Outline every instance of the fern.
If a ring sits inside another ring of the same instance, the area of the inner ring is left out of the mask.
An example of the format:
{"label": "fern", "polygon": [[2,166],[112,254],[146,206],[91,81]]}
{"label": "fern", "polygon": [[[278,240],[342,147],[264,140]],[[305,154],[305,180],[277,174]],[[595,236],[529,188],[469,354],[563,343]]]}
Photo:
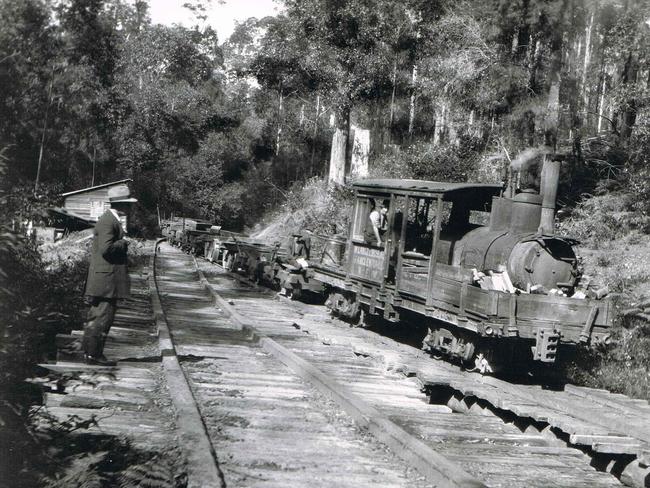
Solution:
{"label": "fern", "polygon": [[79,488],[102,488],[105,484],[105,479],[102,473],[98,471],[98,467],[103,461],[107,455],[107,451],[100,452],[89,454],[80,458],[76,458],[66,470],[65,476],[47,485],[50,488],[68,488],[72,487]]}
{"label": "fern", "polygon": [[132,488],[136,487],[149,488],[177,488],[177,482],[176,482],[173,469],[166,460],[157,456],[148,461],[140,464],[132,465],[125,469],[118,478],[119,488]]}

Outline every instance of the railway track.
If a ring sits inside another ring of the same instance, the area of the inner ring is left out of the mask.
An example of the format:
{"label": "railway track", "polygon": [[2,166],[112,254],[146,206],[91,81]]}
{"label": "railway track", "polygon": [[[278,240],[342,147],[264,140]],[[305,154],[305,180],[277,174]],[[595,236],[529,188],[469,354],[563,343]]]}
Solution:
{"label": "railway track", "polygon": [[157,262],[157,282],[163,308],[171,336],[218,460],[219,467],[228,486],[396,486],[429,486],[415,471],[398,462],[382,445],[358,431],[331,401],[292,369],[285,366],[268,348],[271,343],[262,341],[250,330],[242,328],[241,323],[228,311],[214,307],[213,296],[206,290],[190,257],[163,243]]}
{"label": "railway track", "polygon": [[[341,327],[318,307],[295,306],[262,288],[256,288],[209,264],[208,277],[195,268],[195,259],[163,243],[158,260],[158,285],[170,330],[217,455],[226,484],[234,486],[304,486],[308,482],[319,486],[374,485],[380,480],[391,486],[412,486],[414,481],[426,486],[471,486],[608,487],[621,486],[621,481],[607,471],[595,469],[593,457],[563,441],[548,428],[541,428],[528,418],[510,415],[489,407],[478,396],[473,404],[453,393],[447,398],[412,372],[404,351],[392,350],[383,359],[393,356],[392,372],[376,360],[382,340],[360,340],[365,331]],[[376,439],[369,439],[344,420],[347,430],[332,420],[349,417]],[[379,466],[375,464],[384,443],[394,455]],[[425,360],[416,352],[410,351],[412,364]],[[446,380],[453,376],[445,366],[439,378]]]}
{"label": "railway track", "polygon": [[[583,487],[647,486],[645,463],[647,404],[605,392],[572,387],[563,392],[549,392],[533,386],[515,385],[459,370],[451,365],[432,361],[420,351],[330,317],[324,308],[277,298],[275,294],[215,265],[197,260],[162,242],[149,269],[135,277],[135,296],[121,308],[107,345],[107,355],[122,360],[112,370],[66,362],[65,357],[48,369],[75,374],[64,393],[47,395],[50,413],[88,418],[100,412],[100,420],[90,431],[130,435],[134,444],[149,448],[175,443],[186,453],[190,487],[235,486],[239,487],[338,486]],[[92,386],[77,380],[90,374]]]}

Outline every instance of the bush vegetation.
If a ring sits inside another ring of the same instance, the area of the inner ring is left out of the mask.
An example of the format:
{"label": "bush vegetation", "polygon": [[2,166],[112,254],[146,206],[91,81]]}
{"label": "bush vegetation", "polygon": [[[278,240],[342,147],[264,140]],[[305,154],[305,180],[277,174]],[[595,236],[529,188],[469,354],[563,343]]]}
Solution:
{"label": "bush vegetation", "polygon": [[[40,406],[42,391],[33,379],[45,374],[36,364],[55,357],[55,334],[82,328],[86,310],[83,298],[91,236],[91,232],[74,233],[61,241],[40,247],[26,235],[4,228],[0,233],[0,374],[0,475],[3,486],[31,488],[41,486],[64,488],[72,486],[117,487],[147,486],[151,483],[172,488],[184,486],[184,479],[176,477],[184,472],[182,457],[177,451],[159,453],[133,448],[126,439],[85,434],[84,429],[95,424],[94,418],[86,421],[74,416],[62,421],[48,415],[46,410]],[[144,246],[135,241],[130,245],[129,260],[133,268],[145,264],[149,257]]]}
{"label": "bush vegetation", "polygon": [[612,333],[611,343],[582,353],[568,368],[568,376],[571,381],[588,386],[619,392],[638,398],[650,399],[650,323],[643,317],[635,315],[626,315],[629,310],[645,310],[650,302],[650,196],[650,173],[644,165],[645,155],[629,153],[628,163],[616,178],[598,181],[591,194],[586,195],[573,207],[568,209],[567,214],[559,223],[560,233],[577,238],[581,241],[578,251],[582,256],[585,274],[595,282],[609,287],[613,301],[619,314]]}
{"label": "bush vegetation", "polygon": [[[74,0],[59,2],[29,0],[0,3],[0,110],[4,123],[0,130],[0,386],[2,416],[25,413],[25,379],[52,347],[54,334],[79,325],[82,319],[81,289],[86,266],[81,256],[47,262],[18,228],[25,219],[40,220],[45,208],[57,203],[57,193],[130,176],[142,209],[133,221],[144,237],[156,232],[156,212],[206,218],[234,231],[254,224],[266,215],[254,234],[275,239],[305,228],[324,236],[347,234],[352,191],[346,186],[329,186],[318,177],[326,172],[333,132],[353,122],[372,129],[371,176],[457,181],[499,181],[502,164],[527,147],[557,146],[570,160],[560,199],[571,207],[560,224],[562,232],[581,239],[594,266],[614,291],[623,293],[620,303],[635,302],[650,274],[641,264],[650,258],[639,250],[635,261],[612,251],[622,246],[635,251],[647,246],[650,229],[650,130],[648,124],[648,90],[639,53],[648,49],[648,2],[626,2],[620,6],[601,0],[567,9],[561,0],[545,2],[434,2],[348,1],[335,8],[320,0],[287,0],[280,16],[241,23],[230,38],[219,42],[213,29],[155,26],[149,18],[147,1]],[[615,330],[616,343],[577,362],[575,378],[590,385],[633,385],[643,369],[648,370],[646,325],[624,322]],[[640,382],[628,391],[648,397]],[[583,34],[590,31],[591,52]]]}
{"label": "bush vegetation", "polygon": [[309,231],[312,237],[312,257],[317,258],[320,254],[326,241],[322,238],[332,237],[347,238],[353,202],[353,193],[350,186],[329,185],[322,178],[313,178],[308,180],[303,184],[297,183],[288,191],[283,194],[284,201],[276,208],[268,212],[262,220],[250,230],[251,236],[269,242],[286,242],[294,232],[302,232]]}
{"label": "bush vegetation", "polygon": [[647,322],[637,319],[622,319],[620,323],[613,329],[611,345],[604,345],[584,353],[571,363],[567,369],[568,378],[572,382],[582,385],[622,393],[631,397],[650,400],[650,377],[648,373],[650,362],[650,326]]}
{"label": "bush vegetation", "polygon": [[0,234],[0,351],[0,424],[3,432],[0,436],[0,449],[3,453],[0,478],[13,486],[39,486],[40,478],[50,471],[52,467],[46,456],[48,448],[34,434],[30,421],[30,407],[40,402],[40,391],[25,380],[36,375],[38,371],[37,364],[55,353],[55,334],[69,332],[74,325],[78,329],[82,323],[83,307],[81,291],[85,278],[85,263],[80,260],[63,261],[49,268],[40,255],[33,241],[22,235],[4,228]]}
{"label": "bush vegetation", "polygon": [[370,169],[370,177],[393,178],[407,178],[436,181],[462,182],[470,180],[477,181],[481,158],[484,150],[484,143],[470,136],[461,136],[458,145],[434,145],[431,141],[418,142],[401,149],[394,148],[390,151],[377,155]]}

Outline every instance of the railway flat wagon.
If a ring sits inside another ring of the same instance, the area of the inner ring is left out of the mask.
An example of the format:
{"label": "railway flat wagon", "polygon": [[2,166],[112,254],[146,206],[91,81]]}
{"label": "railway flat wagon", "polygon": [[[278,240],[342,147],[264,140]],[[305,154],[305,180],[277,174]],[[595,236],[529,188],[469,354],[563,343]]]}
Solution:
{"label": "railway flat wagon", "polygon": [[170,243],[179,247],[185,251],[197,255],[201,255],[204,251],[204,243],[219,231],[220,227],[212,225],[209,221],[184,217],[177,217],[163,223],[161,227],[162,235],[167,238]]}
{"label": "railway flat wagon", "polygon": [[269,284],[274,284],[279,265],[286,255],[286,250],[282,248],[279,242],[268,244],[251,238],[239,239],[236,238],[231,241],[226,242],[224,246],[227,252],[226,268],[233,271],[241,271],[248,275],[257,282],[265,282]]}
{"label": "railway flat wagon", "polygon": [[203,239],[204,244],[203,255],[208,261],[218,263],[225,268],[227,265],[228,253],[228,249],[235,250],[237,241],[246,239],[246,236],[243,234],[225,230],[220,227],[213,227],[211,233]]}
{"label": "railway flat wagon", "polygon": [[246,274],[259,283],[264,283],[292,298],[297,299],[305,292],[322,294],[325,290],[322,282],[314,278],[314,271],[311,267],[309,260],[311,238],[307,235],[295,234],[290,238],[275,241],[271,244],[250,238],[240,237],[234,237],[221,243],[223,255],[223,267],[231,271],[239,271]]}

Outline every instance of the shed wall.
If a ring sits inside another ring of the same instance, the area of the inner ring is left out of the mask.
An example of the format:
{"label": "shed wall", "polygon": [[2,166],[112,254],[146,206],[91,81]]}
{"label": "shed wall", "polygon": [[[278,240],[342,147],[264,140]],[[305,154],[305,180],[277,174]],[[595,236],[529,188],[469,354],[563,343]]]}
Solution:
{"label": "shed wall", "polygon": [[108,194],[109,187],[102,188],[69,196],[64,199],[64,208],[71,212],[92,220],[97,220],[105,210],[110,208]]}

